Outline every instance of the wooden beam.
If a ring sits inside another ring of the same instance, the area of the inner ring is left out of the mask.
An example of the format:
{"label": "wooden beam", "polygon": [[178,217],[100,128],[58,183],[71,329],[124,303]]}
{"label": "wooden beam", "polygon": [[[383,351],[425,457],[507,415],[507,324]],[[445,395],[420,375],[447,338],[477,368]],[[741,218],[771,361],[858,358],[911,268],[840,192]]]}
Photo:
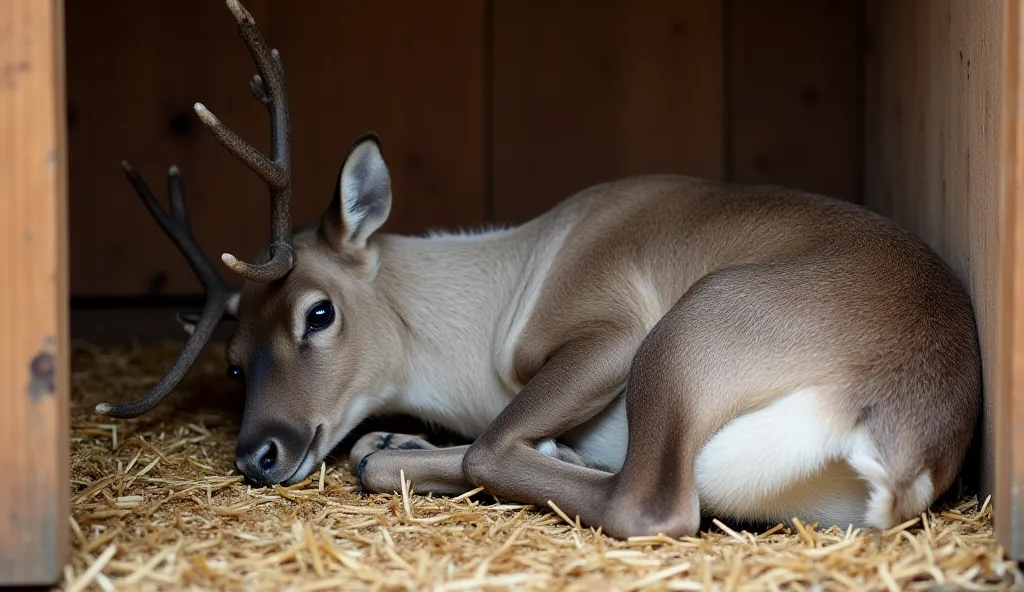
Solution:
{"label": "wooden beam", "polygon": [[1000,543],[1015,560],[1024,560],[1024,207],[1020,194],[1024,187],[1024,74],[1024,14],[1018,0],[1004,0],[1000,163],[1000,229],[998,310],[999,314],[998,334],[996,440],[996,485],[993,497],[996,533]]}
{"label": "wooden beam", "polygon": [[69,470],[68,425],[69,358],[68,335],[66,188],[67,171],[64,96],[63,0],[6,0],[0,4],[0,274],[0,324],[0,402],[0,473],[5,481],[0,489],[0,585],[52,585],[58,582],[67,557]]}

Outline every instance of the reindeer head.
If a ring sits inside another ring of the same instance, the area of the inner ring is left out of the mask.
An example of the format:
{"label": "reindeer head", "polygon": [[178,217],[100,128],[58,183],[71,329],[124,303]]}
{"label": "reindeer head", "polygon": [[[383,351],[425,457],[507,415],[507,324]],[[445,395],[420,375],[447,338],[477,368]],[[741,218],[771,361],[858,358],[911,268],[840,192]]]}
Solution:
{"label": "reindeer head", "polygon": [[272,237],[265,262],[256,264],[244,262],[230,254],[221,255],[225,265],[246,280],[240,292],[233,292],[199,247],[189,227],[179,170],[172,166],[169,175],[170,213],[163,210],[140,175],[123,162],[127,177],[163,230],[175,243],[205,287],[206,302],[200,316],[178,316],[190,335],[178,359],[161,381],[136,401],[122,404],[102,403],[95,408],[98,414],[120,418],[137,417],[156,407],[180,382],[223,319],[236,319],[239,325],[227,346],[228,373],[245,385],[244,413],[236,450],[236,466],[252,482],[261,485],[296,482],[304,478],[341,438],[382,402],[374,396],[384,392],[388,376],[379,361],[388,359],[386,352],[400,351],[389,308],[374,293],[375,256],[368,238],[386,221],[391,201],[390,178],[375,135],[367,134],[354,142],[340,170],[330,205],[316,227],[292,233],[290,214],[291,185],[289,119],[283,64],[278,50],[268,50],[250,14],[235,0],[226,0],[259,71],[250,84],[251,92],[269,108],[273,158],[268,158],[232,132],[199,102],[194,106],[199,117],[224,146],[267,183],[270,190]]}

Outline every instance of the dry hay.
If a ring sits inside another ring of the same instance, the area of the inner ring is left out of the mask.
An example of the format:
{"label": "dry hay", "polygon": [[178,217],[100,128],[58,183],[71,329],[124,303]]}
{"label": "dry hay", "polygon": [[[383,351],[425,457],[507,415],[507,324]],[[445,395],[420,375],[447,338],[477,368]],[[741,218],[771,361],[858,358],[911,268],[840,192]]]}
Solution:
{"label": "dry hay", "polygon": [[571,524],[555,510],[533,508],[480,495],[446,499],[410,495],[410,489],[391,495],[362,495],[343,462],[328,462],[313,476],[295,487],[255,490],[243,484],[233,468],[234,439],[240,417],[240,388],[225,377],[218,347],[204,356],[169,401],[144,418],[114,423],[91,414],[98,400],[127,400],[152,385],[177,354],[174,348],[103,350],[79,344],[73,357],[72,466],[73,551],[61,589],[68,590],[517,590],[776,590],[1005,590],[1021,588],[1022,572],[992,539],[991,506],[968,497],[884,533],[852,532],[797,524],[794,530],[778,526],[762,533],[737,532],[718,522],[698,538],[678,540],[656,537],[620,542]]}

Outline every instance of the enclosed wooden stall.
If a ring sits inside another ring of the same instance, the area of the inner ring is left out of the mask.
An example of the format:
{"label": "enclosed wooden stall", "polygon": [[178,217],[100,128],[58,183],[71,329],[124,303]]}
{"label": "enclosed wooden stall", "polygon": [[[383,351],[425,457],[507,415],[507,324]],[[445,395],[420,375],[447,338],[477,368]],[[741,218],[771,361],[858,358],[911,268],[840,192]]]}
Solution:
{"label": "enclosed wooden stall", "polygon": [[[1019,192],[1024,179],[1023,15],[1018,0],[639,0],[533,0],[335,1],[246,0],[269,45],[280,49],[288,74],[293,133],[294,221],[314,223],[328,203],[345,152],[357,134],[378,131],[394,183],[394,204],[385,231],[408,233],[523,222],[590,184],[636,173],[669,172],[719,179],[789,185],[860,203],[887,215],[925,239],[949,262],[972,294],[979,324],[986,403],[964,479],[995,507],[997,537],[1012,556],[1024,560],[1024,210]],[[191,107],[200,101],[256,146],[270,145],[265,109],[248,94],[253,65],[221,0],[128,1],[4,0],[0,5],[0,377],[0,475],[0,583],[54,583],[61,577],[69,547],[68,499],[70,336],[106,343],[182,337],[172,315],[178,306],[201,303],[202,286],[135,196],[118,163],[127,159],[158,189],[171,163],[182,169],[194,234],[213,260],[223,252],[250,253],[266,243],[270,224],[265,186],[203,127]]]}

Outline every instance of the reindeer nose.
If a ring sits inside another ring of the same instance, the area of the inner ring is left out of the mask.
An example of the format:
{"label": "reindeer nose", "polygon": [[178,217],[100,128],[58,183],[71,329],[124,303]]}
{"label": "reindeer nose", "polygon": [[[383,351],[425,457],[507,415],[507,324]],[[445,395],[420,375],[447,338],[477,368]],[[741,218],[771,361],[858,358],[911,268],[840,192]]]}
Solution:
{"label": "reindeer nose", "polygon": [[265,453],[260,457],[259,464],[262,471],[269,472],[274,468],[277,458],[277,447],[275,442],[271,441]]}
{"label": "reindeer nose", "polygon": [[294,425],[276,421],[244,421],[236,445],[236,466],[241,474],[254,486],[267,486],[279,483],[293,475],[300,466],[315,434]]}
{"label": "reindeer nose", "polygon": [[238,470],[250,480],[255,486],[263,486],[270,483],[270,476],[276,467],[278,458],[278,446],[274,440],[268,440],[254,451],[248,454],[238,456],[235,463]]}

